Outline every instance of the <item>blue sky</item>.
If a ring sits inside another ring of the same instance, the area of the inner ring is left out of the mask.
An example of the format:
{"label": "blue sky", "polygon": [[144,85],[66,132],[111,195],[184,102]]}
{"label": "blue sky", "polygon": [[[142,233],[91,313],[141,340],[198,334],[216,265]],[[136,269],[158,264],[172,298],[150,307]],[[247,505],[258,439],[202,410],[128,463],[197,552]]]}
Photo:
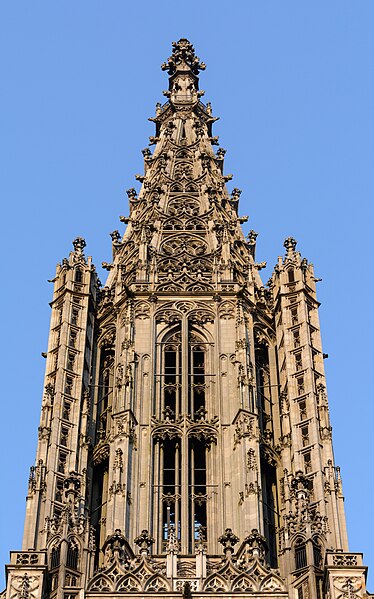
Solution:
{"label": "blue sky", "polygon": [[136,185],[133,175],[142,171],[142,152],[154,130],[148,120],[167,85],[167,77],[158,66],[170,55],[171,41],[188,36],[207,67],[200,83],[220,120],[214,128],[226,150],[225,172],[234,174],[232,185],[243,189],[240,213],[251,216],[247,227],[259,231],[257,259],[269,261],[265,281],[283,248],[283,239],[292,234],[298,241],[298,249],[314,264],[319,282],[320,312],[327,372],[336,461],[342,470],[351,551],[364,551],[364,562],[374,570],[374,538],[372,456],[373,407],[371,374],[373,369],[372,262],[374,107],[374,2],[370,0],[243,0],[228,2],[206,0],[202,3],[99,1],[4,0],[0,5],[0,107],[1,111],[0,174],[2,269],[3,274],[1,366],[2,370],[1,499],[1,563],[8,561],[8,551],[21,548],[28,470],[34,459],[45,363],[40,354],[47,346],[52,286],[46,281],[54,275],[55,264],[68,254],[74,237],[82,235],[101,275],[100,262],[111,260],[110,230],[123,228],[117,217],[128,212],[125,190]]}

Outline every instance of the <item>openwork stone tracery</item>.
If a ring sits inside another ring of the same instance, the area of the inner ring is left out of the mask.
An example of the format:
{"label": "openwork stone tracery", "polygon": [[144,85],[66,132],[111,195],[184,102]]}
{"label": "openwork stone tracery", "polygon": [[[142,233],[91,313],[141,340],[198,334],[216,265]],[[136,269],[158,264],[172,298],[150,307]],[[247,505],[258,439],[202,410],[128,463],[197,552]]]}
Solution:
{"label": "openwork stone tracery", "polygon": [[202,103],[198,75],[205,67],[186,38],[174,43],[171,57],[161,67],[170,74],[165,103],[157,105],[150,147],[143,149],[144,173],[135,177],[142,187],[128,189],[129,214],[119,218],[127,229],[111,232],[113,260],[102,264],[109,274],[102,288],[91,260],[84,255],[85,241],[78,237],[73,243],[73,252],[57,266],[37,459],[30,472],[24,551],[13,553],[9,573],[9,599],[73,599],[109,595],[155,596],[166,592],[171,597],[210,597],[217,593],[304,599],[362,597],[365,586],[361,555],[348,553],[340,472],[334,465],[313,266],[296,250],[296,240],[290,237],[266,287],[258,274],[267,264],[256,260],[256,231],[244,235],[241,225],[249,219],[238,215],[241,190],[226,188],[233,175],[224,175],[224,153],[213,133],[212,105]]}

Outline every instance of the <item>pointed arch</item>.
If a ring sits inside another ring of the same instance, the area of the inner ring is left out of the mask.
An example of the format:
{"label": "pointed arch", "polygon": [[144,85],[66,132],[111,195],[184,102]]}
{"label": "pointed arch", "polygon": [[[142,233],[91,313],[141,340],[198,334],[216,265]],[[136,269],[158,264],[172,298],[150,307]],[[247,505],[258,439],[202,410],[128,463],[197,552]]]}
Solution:
{"label": "pointed arch", "polygon": [[116,592],[129,593],[139,592],[142,590],[142,586],[140,582],[137,577],[130,573],[126,575],[119,578],[116,584],[115,590]]}
{"label": "pointed arch", "polygon": [[233,579],[231,587],[232,592],[244,593],[249,592],[254,592],[258,590],[256,582],[253,578],[244,573],[237,577]]}
{"label": "pointed arch", "polygon": [[83,271],[82,267],[78,265],[78,266],[75,267],[74,274],[74,282],[79,284],[82,283],[83,283]]}
{"label": "pointed arch", "polygon": [[[181,194],[180,194],[170,199],[167,206],[167,212],[172,215],[179,216],[183,214],[190,216],[198,216],[200,209],[200,205],[198,199],[194,197],[189,196],[185,197]],[[175,191],[181,192],[184,190],[181,188]]]}
{"label": "pointed arch", "polygon": [[170,592],[171,588],[169,582],[165,577],[160,574],[155,574],[149,578],[146,582],[144,586],[144,592],[152,592],[156,593],[163,592]]}
{"label": "pointed arch", "polygon": [[87,592],[92,591],[101,592],[105,593],[114,592],[114,585],[112,579],[104,573],[96,573],[93,577],[88,583]]}
{"label": "pointed arch", "polygon": [[207,577],[203,586],[203,592],[224,593],[229,591],[227,581],[224,577],[217,573],[215,573]]}
{"label": "pointed arch", "polygon": [[307,567],[307,557],[306,544],[306,540],[304,536],[299,534],[293,539],[292,544],[294,552],[295,566],[295,570],[300,570]]}
{"label": "pointed arch", "polygon": [[322,568],[323,557],[325,550],[325,540],[322,536],[317,533],[313,535],[312,539],[313,553],[313,560],[314,566],[318,568]]}
{"label": "pointed arch", "polygon": [[285,585],[283,580],[279,576],[274,573],[271,573],[261,581],[259,591],[262,592],[281,592],[286,591]]}

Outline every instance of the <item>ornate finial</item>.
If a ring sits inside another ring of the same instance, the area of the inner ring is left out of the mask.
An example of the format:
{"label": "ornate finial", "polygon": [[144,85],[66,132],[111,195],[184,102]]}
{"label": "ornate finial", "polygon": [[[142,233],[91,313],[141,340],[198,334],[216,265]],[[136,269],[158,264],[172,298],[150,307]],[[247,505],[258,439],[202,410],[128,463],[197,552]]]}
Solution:
{"label": "ornate finial", "polygon": [[195,54],[194,46],[185,38],[181,38],[178,42],[172,42],[172,54],[165,63],[160,66],[163,71],[167,70],[169,75],[174,75],[179,66],[183,65],[183,64],[190,68],[194,75],[198,75],[200,70],[205,70],[206,66]]}
{"label": "ornate finial", "polygon": [[206,544],[205,527],[204,527],[200,525],[197,532],[197,541],[195,545],[195,550],[196,554],[203,552],[206,552]]}
{"label": "ornate finial", "polygon": [[134,543],[139,546],[141,554],[148,554],[149,552],[149,547],[155,542],[154,538],[150,536],[148,530],[144,529],[139,536],[134,539]]}
{"label": "ornate finial", "polygon": [[264,560],[266,554],[268,550],[268,546],[265,537],[260,534],[257,529],[252,529],[251,533],[245,538],[244,543],[249,546],[249,552],[252,558],[256,559]]}
{"label": "ornate finial", "polygon": [[231,559],[231,554],[232,556],[234,546],[239,542],[239,538],[234,534],[231,528],[227,528],[226,527],[225,532],[222,536],[218,538],[218,542],[222,544],[224,548],[224,552],[226,555],[226,559]]}
{"label": "ornate finial", "polygon": [[22,576],[21,583],[21,588],[19,593],[18,594],[19,599],[29,599],[30,595],[30,579],[29,575],[26,573]]}
{"label": "ornate finial", "polygon": [[240,189],[236,188],[234,188],[231,193],[231,199],[234,201],[239,201],[240,196],[242,192]]}
{"label": "ornate finial", "polygon": [[258,235],[258,233],[251,229],[247,236],[248,242],[250,245],[254,245],[256,244],[256,240]]}
{"label": "ornate finial", "polygon": [[177,553],[178,551],[178,541],[176,535],[175,528],[172,524],[169,528],[168,532],[167,545],[167,552],[170,553]]}
{"label": "ornate finial", "polygon": [[67,499],[72,498],[72,501],[77,496],[80,490],[81,483],[80,482],[78,473],[72,470],[66,478],[65,478],[63,483],[65,491],[65,495]]}
{"label": "ornate finial", "polygon": [[133,200],[137,200],[137,193],[135,189],[133,188],[131,188],[126,191],[126,192],[130,201]]}
{"label": "ornate finial", "polygon": [[226,150],[223,148],[221,147],[217,150],[216,157],[219,160],[223,160],[226,153]]}
{"label": "ornate finial", "polygon": [[292,258],[297,244],[297,241],[292,237],[288,237],[284,242],[284,247],[286,248],[287,252],[287,257]]}
{"label": "ornate finial", "polygon": [[[114,231],[110,233],[110,236],[112,240],[114,243],[118,243],[121,238],[121,236],[118,230],[114,230]],[[106,268],[106,266],[104,267],[103,265],[103,268]]]}
{"label": "ornate finial", "polygon": [[83,255],[83,251],[86,246],[86,242],[84,238],[80,237],[78,237],[72,242],[75,252],[80,255]]}
{"label": "ornate finial", "polygon": [[297,498],[306,498],[308,495],[310,487],[310,482],[308,478],[306,478],[302,471],[297,471],[293,479],[292,478],[291,486],[294,491]]}

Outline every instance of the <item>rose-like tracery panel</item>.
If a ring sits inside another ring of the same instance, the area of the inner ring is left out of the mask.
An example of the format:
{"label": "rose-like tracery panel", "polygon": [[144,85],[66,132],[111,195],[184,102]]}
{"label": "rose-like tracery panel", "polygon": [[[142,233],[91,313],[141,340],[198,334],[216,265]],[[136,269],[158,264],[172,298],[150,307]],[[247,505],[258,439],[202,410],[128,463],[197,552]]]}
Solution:
{"label": "rose-like tracery panel", "polygon": [[175,215],[180,216],[184,214],[191,216],[195,216],[199,214],[199,208],[200,208],[198,200],[190,197],[178,197],[173,199],[169,202],[167,210],[171,215]]}
{"label": "rose-like tracery panel", "polygon": [[162,253],[168,255],[172,256],[176,256],[184,252],[191,255],[197,256],[205,254],[208,250],[207,245],[205,241],[196,237],[186,235],[182,235],[177,237],[173,237],[170,239],[166,239],[162,244],[161,249]]}

